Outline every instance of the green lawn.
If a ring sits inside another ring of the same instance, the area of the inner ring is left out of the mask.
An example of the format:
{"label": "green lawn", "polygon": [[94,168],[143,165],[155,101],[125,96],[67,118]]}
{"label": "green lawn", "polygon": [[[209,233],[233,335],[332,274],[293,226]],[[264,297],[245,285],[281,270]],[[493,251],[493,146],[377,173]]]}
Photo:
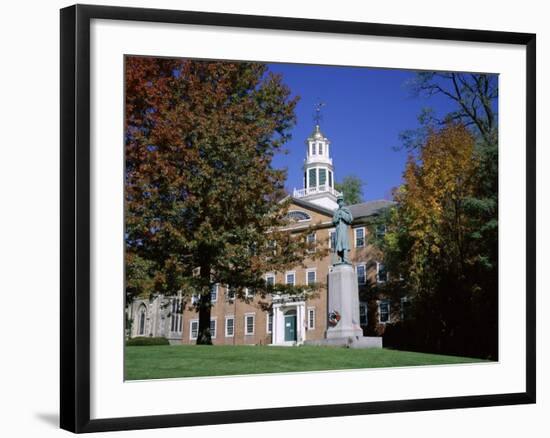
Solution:
{"label": "green lawn", "polygon": [[353,349],[311,346],[289,347],[249,346],[205,346],[183,345],[181,346],[134,346],[125,348],[125,372],[127,380],[186,377],[232,375],[348,369],[427,365],[453,364],[481,362],[481,359],[410,352],[385,349]]}

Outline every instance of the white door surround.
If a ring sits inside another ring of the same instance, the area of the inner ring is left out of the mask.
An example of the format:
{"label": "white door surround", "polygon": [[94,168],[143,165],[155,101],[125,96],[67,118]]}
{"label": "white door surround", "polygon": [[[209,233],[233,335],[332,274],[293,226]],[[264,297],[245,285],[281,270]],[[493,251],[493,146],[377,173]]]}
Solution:
{"label": "white door surround", "polygon": [[[272,345],[288,346],[299,345],[303,344],[306,339],[306,322],[305,318],[306,314],[305,305],[305,301],[283,301],[273,304],[273,316]],[[296,319],[296,341],[285,341],[285,314],[289,311],[295,311]]]}

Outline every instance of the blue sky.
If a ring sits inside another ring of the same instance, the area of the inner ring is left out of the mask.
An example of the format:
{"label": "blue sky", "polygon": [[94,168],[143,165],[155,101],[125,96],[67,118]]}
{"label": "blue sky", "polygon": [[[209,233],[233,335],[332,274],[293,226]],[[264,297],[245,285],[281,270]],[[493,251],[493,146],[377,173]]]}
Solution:
{"label": "blue sky", "polygon": [[302,166],[306,151],[305,140],[313,130],[314,125],[313,116],[315,104],[320,101],[326,103],[320,128],[331,142],[331,152],[335,169],[335,178],[338,183],[347,175],[353,174],[359,176],[366,184],[363,188],[364,200],[390,199],[392,188],[400,184],[408,153],[404,150],[394,151],[395,147],[400,145],[399,132],[418,127],[417,117],[423,107],[432,107],[438,115],[443,115],[454,109],[454,103],[447,98],[436,96],[430,98],[413,97],[404,83],[416,75],[413,71],[350,67],[322,66],[291,64],[269,64],[269,70],[283,74],[283,82],[289,86],[293,94],[301,97],[296,109],[297,123],[292,132],[293,139],[285,145],[289,154],[276,156],[273,165],[288,168],[287,191],[302,187]]}

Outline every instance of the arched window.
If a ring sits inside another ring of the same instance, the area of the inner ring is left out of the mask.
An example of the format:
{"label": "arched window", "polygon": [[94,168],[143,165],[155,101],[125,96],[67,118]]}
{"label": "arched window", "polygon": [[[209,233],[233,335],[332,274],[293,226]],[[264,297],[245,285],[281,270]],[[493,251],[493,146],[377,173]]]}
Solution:
{"label": "arched window", "polygon": [[311,216],[305,212],[303,211],[295,210],[291,210],[287,215],[288,219],[294,221],[298,222],[301,221],[307,221],[311,220]]}
{"label": "arched window", "polygon": [[144,335],[145,333],[146,310],[146,309],[145,305],[141,305],[139,311],[139,317],[138,334],[140,335]]}

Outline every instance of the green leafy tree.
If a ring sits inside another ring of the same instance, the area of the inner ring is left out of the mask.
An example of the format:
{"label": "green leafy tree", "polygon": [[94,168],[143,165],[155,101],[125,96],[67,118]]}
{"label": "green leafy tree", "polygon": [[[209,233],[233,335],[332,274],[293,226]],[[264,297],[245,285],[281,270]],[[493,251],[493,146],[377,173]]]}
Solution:
{"label": "green leafy tree", "polygon": [[238,298],[245,299],[245,288],[262,295],[285,287],[287,293],[303,292],[290,286],[268,286],[263,277],[266,271],[281,271],[302,263],[305,257],[313,256],[305,237],[308,231],[293,233],[280,229],[286,225],[287,201],[283,203],[285,172],[272,167],[272,158],[290,138],[289,130],[295,122],[294,111],[297,99],[290,96],[290,90],[283,84],[280,76],[269,73],[265,64],[245,62],[218,62],[130,56],[126,58],[125,193],[127,294],[131,296],[182,291],[188,296],[199,296],[196,305],[199,315],[198,344],[211,344],[210,325],[210,291],[215,284],[231,285]]}
{"label": "green leafy tree", "polygon": [[343,182],[335,184],[335,189],[343,193],[346,204],[350,205],[359,203],[364,202],[363,197],[363,186],[365,185],[362,180],[358,177],[354,175],[349,175],[343,178]]}

